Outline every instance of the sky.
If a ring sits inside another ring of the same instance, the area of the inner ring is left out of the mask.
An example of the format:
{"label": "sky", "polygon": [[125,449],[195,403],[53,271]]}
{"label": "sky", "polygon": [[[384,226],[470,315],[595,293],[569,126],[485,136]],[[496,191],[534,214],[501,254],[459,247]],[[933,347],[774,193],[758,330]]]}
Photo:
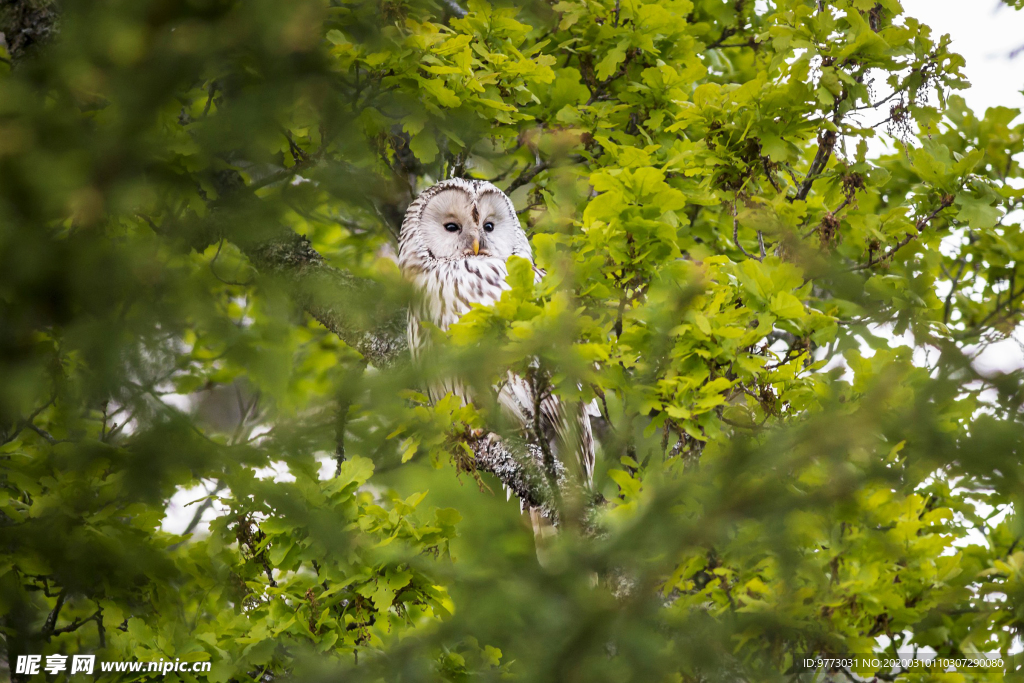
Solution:
{"label": "sky", "polygon": [[[1024,110],[1024,49],[1014,58],[1009,57],[1013,51],[1024,47],[1024,11],[1016,11],[995,0],[902,0],[905,13],[916,18],[933,29],[934,38],[948,33],[952,39],[951,50],[962,55],[966,61],[964,71],[971,87],[958,92],[977,115],[982,116],[988,107],[1005,106]],[[1013,337],[993,345],[982,351],[974,366],[983,373],[1007,372],[1024,367],[1024,329],[1018,328]]]}
{"label": "sky", "polygon": [[952,39],[952,50],[964,56],[967,62],[965,72],[971,84],[969,89],[960,93],[978,114],[982,114],[986,108],[994,106],[1007,106],[1024,109],[1024,96],[1020,92],[1024,87],[1024,51],[1014,59],[1008,58],[1011,51],[1024,46],[1024,11],[1014,11],[996,0],[903,0],[902,4],[907,14],[920,20],[932,28],[935,36],[949,34]]}

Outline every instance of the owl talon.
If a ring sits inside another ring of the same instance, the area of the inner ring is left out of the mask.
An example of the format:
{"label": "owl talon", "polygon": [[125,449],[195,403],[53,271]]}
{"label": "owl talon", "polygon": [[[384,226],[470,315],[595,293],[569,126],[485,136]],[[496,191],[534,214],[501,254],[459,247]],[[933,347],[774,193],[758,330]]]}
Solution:
{"label": "owl talon", "polygon": [[488,450],[489,449],[502,445],[502,439],[499,435],[492,432],[488,434],[485,438]]}
{"label": "owl talon", "polygon": [[497,444],[500,444],[502,440],[500,436],[492,432],[487,432],[484,430],[473,430],[471,433],[472,438],[478,441],[482,441],[485,449],[489,449]]}

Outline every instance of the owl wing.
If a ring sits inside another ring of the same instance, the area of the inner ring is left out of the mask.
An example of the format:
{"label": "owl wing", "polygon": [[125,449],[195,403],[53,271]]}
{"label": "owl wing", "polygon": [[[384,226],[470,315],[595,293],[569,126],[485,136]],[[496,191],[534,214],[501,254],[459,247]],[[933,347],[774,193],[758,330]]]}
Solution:
{"label": "owl wing", "polygon": [[[595,459],[595,445],[589,417],[585,409],[585,404],[568,405],[554,394],[549,394],[541,399],[539,406],[540,413],[539,418],[541,432],[555,455],[577,481],[589,488],[592,484]],[[522,425],[525,432],[533,431],[535,402],[533,388],[527,379],[510,372],[499,388],[499,402],[515,421]]]}
{"label": "owl wing", "polygon": [[[595,444],[589,415],[583,403],[569,407],[556,395],[549,393],[540,400],[540,428],[554,453],[575,479],[588,488],[592,485],[595,462]],[[535,401],[533,388],[527,379],[510,372],[499,390],[499,402],[527,431],[531,431],[533,426]],[[539,282],[547,272],[534,264],[535,281]]]}
{"label": "owl wing", "polygon": [[540,404],[542,424],[550,424],[556,438],[558,453],[568,455],[573,452],[576,458],[562,458],[562,462],[571,469],[574,464],[577,468],[575,474],[583,485],[588,489],[592,486],[596,456],[594,439],[589,416],[583,403],[572,404],[571,408],[554,395],[548,395]]}
{"label": "owl wing", "polygon": [[[457,263],[445,268],[439,268],[418,278],[417,284],[425,296],[409,309],[408,328],[409,345],[414,359],[428,352],[430,343],[420,325],[421,321],[430,321],[445,330],[468,311],[473,303],[488,305],[495,303],[507,287],[504,268],[482,267],[471,264]],[[576,480],[589,487],[592,481],[595,458],[595,446],[589,417],[583,404],[568,407],[555,395],[549,394],[540,400],[540,427],[553,452]],[[534,422],[534,396],[530,383],[522,377],[510,372],[499,387],[498,398],[501,405],[524,431],[532,431]],[[462,382],[453,377],[437,379],[428,386],[428,395],[434,403],[450,392],[469,404],[473,401],[472,393]],[[534,266],[536,282],[544,276],[544,271]]]}

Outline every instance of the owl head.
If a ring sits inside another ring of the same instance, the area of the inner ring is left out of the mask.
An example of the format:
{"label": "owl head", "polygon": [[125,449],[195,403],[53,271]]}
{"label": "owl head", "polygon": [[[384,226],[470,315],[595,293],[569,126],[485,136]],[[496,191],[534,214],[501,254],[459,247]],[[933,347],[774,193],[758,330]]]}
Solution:
{"label": "owl head", "polygon": [[520,224],[511,200],[499,189],[487,181],[456,178],[443,181],[423,191],[409,207],[402,224],[399,251],[399,263],[402,268],[430,266],[433,262],[464,259],[493,258],[505,261],[513,254],[532,260],[530,244]]}

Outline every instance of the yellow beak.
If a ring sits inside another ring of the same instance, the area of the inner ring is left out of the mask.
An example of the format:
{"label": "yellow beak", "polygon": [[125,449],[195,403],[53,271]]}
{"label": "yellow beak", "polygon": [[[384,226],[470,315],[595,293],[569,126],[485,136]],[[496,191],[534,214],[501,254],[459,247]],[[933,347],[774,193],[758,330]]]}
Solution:
{"label": "yellow beak", "polygon": [[479,254],[480,244],[478,236],[474,236],[472,244],[474,256]]}

